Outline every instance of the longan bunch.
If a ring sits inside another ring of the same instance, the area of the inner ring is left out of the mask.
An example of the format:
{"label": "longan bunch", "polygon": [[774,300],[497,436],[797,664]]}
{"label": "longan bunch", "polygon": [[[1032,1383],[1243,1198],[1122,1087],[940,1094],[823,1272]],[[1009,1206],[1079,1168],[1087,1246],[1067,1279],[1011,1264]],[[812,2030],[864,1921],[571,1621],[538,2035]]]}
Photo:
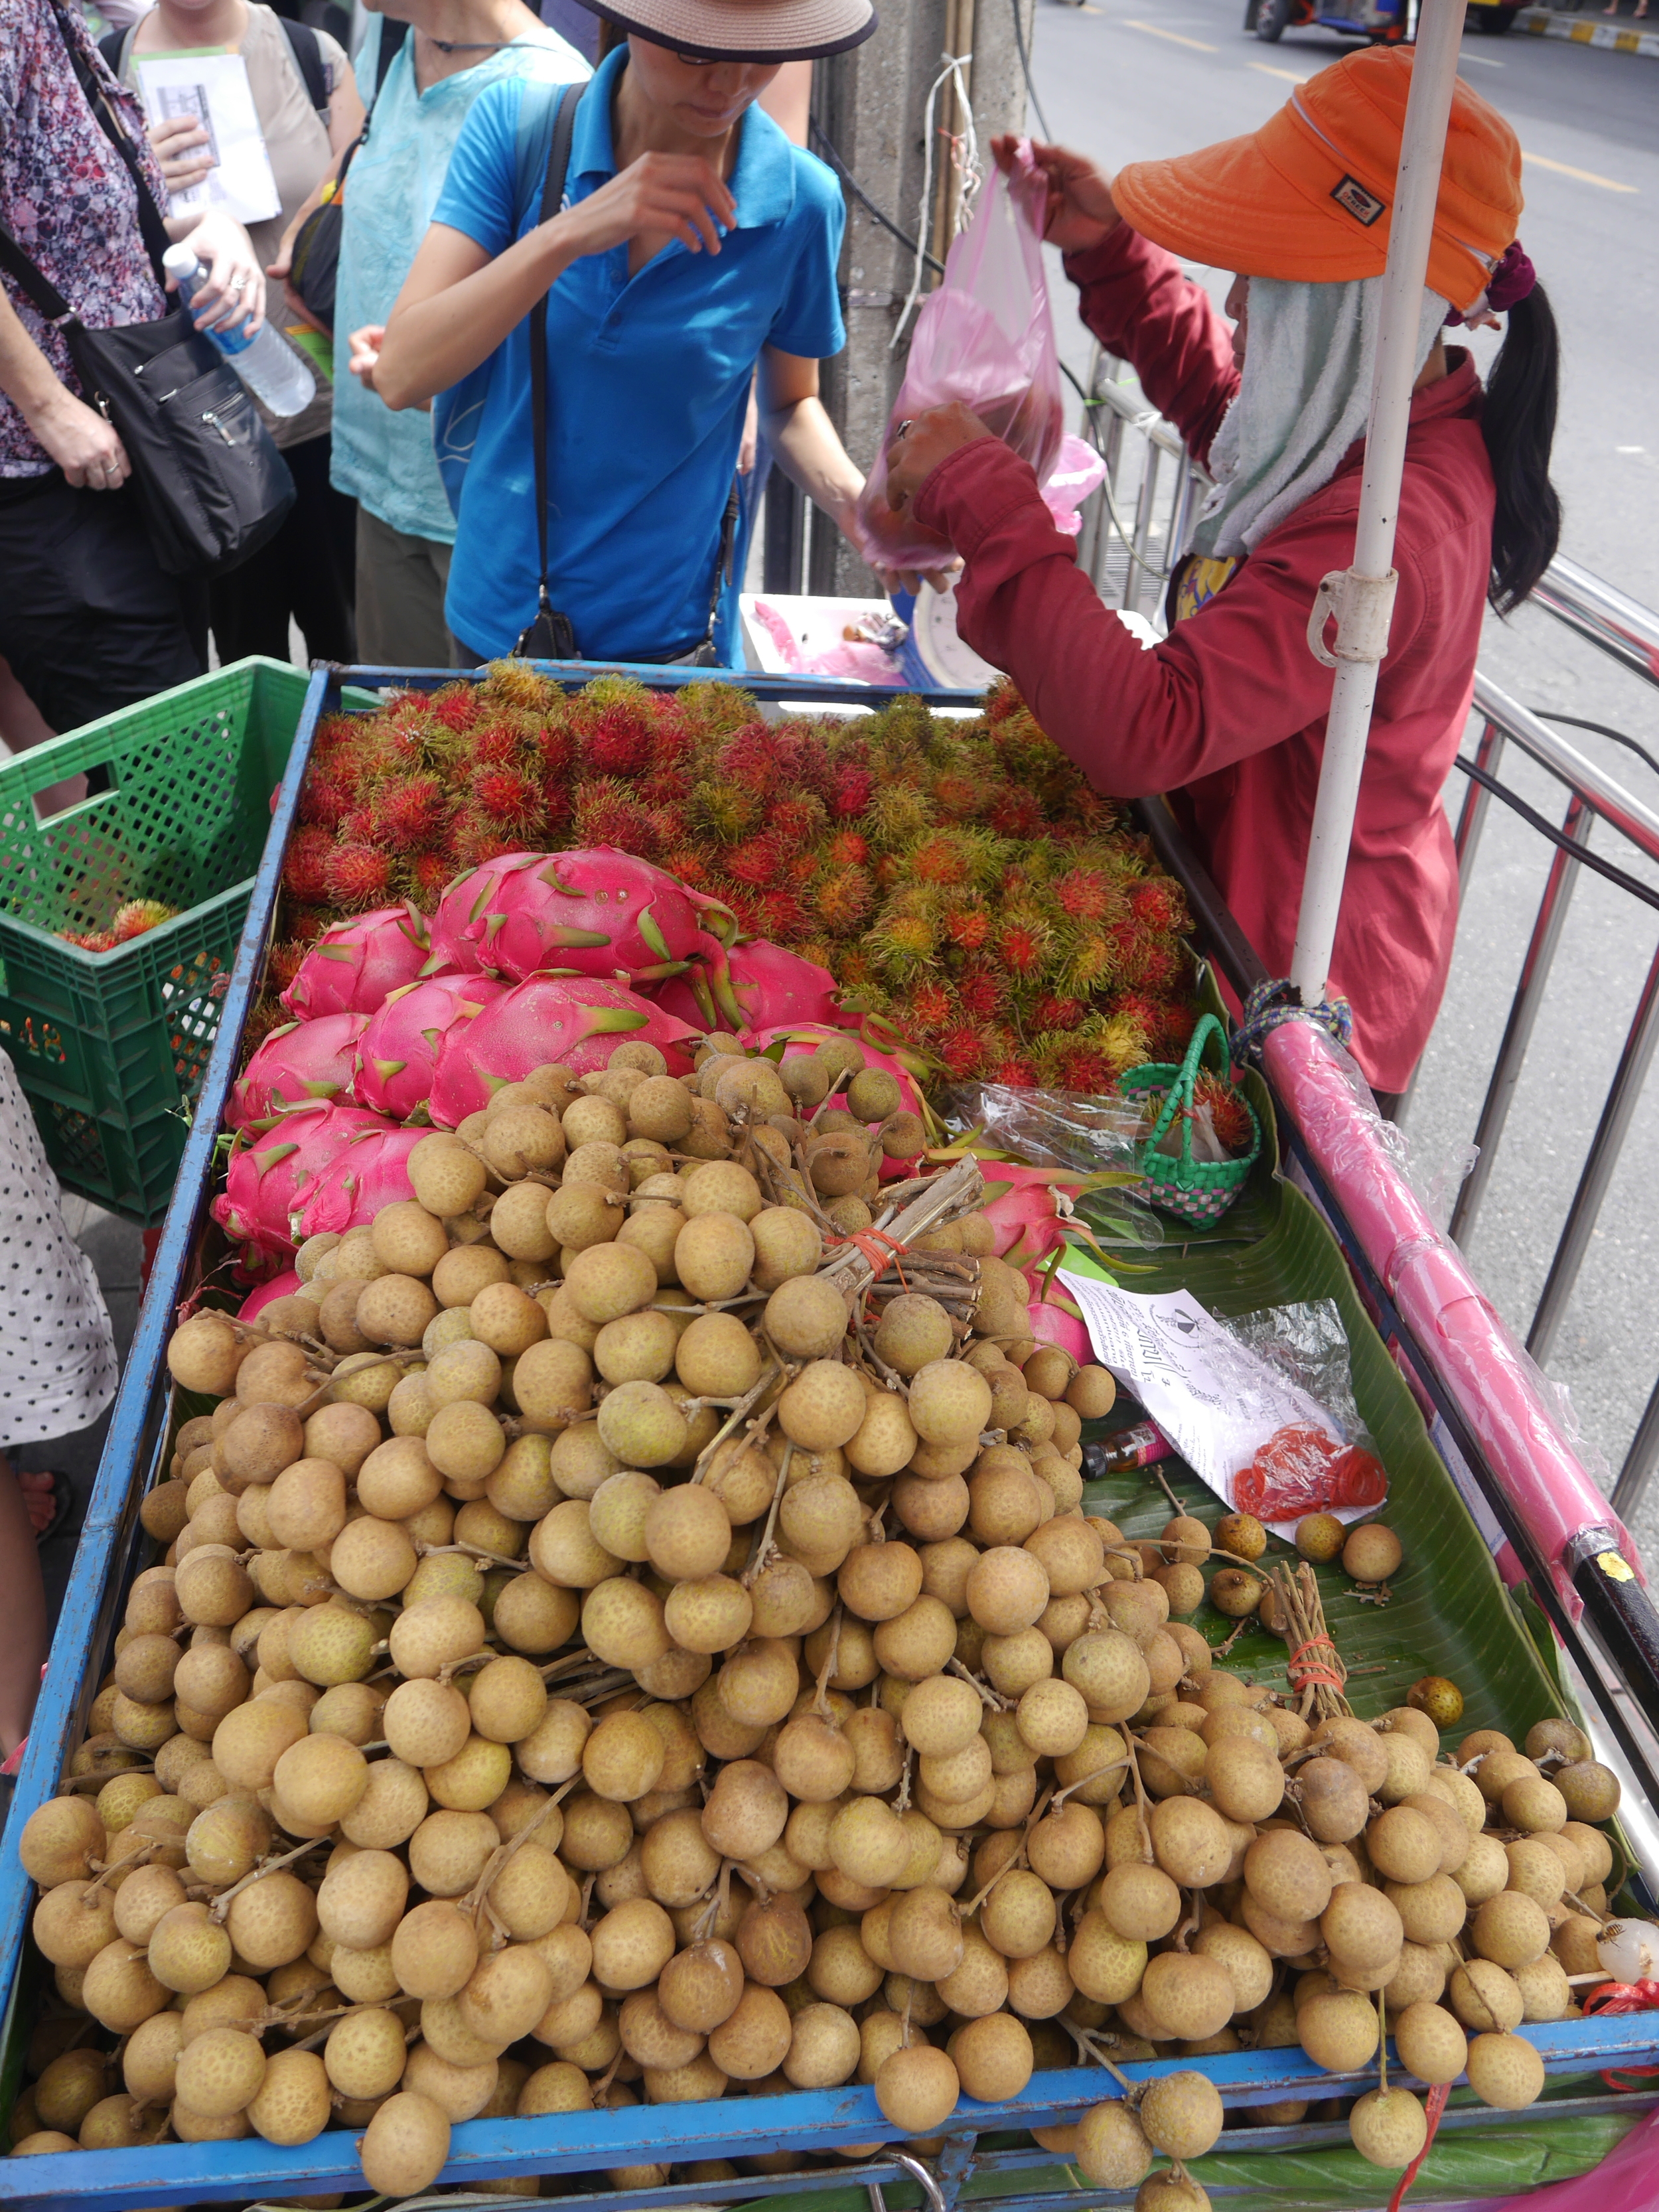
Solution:
{"label": "longan bunch", "polygon": [[[301,1291],[246,1327],[205,1310],[182,1322],[168,1349],[174,1378],[219,1402],[183,1423],[142,1518],[163,1555],[139,1576],[64,1790],[26,1824],[22,1862],[42,1891],[34,1928],[70,2019],[122,2043],[51,2052],[26,2100],[20,2148],[258,2134],[283,2143],[350,2127],[373,2187],[410,2195],[442,2171],[454,2121],[869,2082],[890,2126],[927,2138],[959,2106],[1017,2098],[1038,2064],[1232,2048],[1247,2021],[1261,2041],[1353,2038],[1355,2002],[1461,2025],[1482,2003],[1480,2081],[1510,2094],[1521,2017],[1557,2017],[1547,1953],[1595,1927],[1612,1853],[1578,1819],[1603,1775],[1577,1744],[1472,1740],[1450,1765],[1421,1713],[1310,1723],[1224,1669],[1173,1610],[1165,1573],[1208,1553],[1202,1523],[1176,1523],[1145,1554],[1081,1508],[1080,1426],[1110,1408],[1112,1377],[1032,1339],[1024,1280],[993,1256],[973,1164],[886,1183],[867,1136],[862,1196],[817,1181],[825,1109],[880,1133],[892,1115],[854,1060],[755,1062],[711,1041],[694,1079],[669,1080],[648,1047],[622,1045],[599,1076],[543,1068],[410,1156],[414,1198],[300,1251]],[[1184,2160],[1211,2117],[1170,2093],[1129,2114],[1145,2142]],[[1468,1958],[1434,1982],[1454,1888]],[[655,2185],[656,2166],[611,2177],[617,2187]]]}

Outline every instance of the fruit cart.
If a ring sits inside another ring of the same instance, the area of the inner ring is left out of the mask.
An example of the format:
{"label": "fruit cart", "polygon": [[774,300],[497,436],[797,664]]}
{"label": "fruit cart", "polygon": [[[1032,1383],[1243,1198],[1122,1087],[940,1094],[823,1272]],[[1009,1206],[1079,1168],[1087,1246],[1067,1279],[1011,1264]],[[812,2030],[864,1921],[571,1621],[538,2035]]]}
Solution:
{"label": "fruit cart", "polygon": [[[1380,1708],[1431,1667],[1462,1676],[1470,1721],[1520,1729],[1569,1707],[1563,1650],[1620,1744],[1628,1801],[1638,1820],[1659,1800],[1642,1746],[1576,1620],[1575,1595],[1623,1660],[1630,1686],[1650,1711],[1659,1684],[1642,1670],[1650,1615],[1635,1575],[1620,1577],[1616,1535],[1586,1553],[1587,1488],[1523,1375],[1512,1375],[1502,1413],[1465,1378],[1485,1356],[1479,1344],[1450,1348],[1436,1311],[1407,1273],[1425,1258],[1443,1310],[1464,1291],[1455,1255],[1425,1231],[1412,1243],[1413,1201],[1316,1040],[1268,1054],[1282,1162],[1264,1158],[1230,1230],[1146,1254],[1149,1285],[1189,1288],[1220,1313],[1291,1297],[1332,1297],[1349,1335],[1355,1389],[1394,1486],[1394,1516],[1412,1548],[1433,1565],[1386,1615],[1357,1599],[1333,1602],[1332,1622],[1356,1662],[1376,1677],[1364,1695]],[[543,2190],[571,2204],[610,2207],[820,2197],[827,2212],[869,2201],[945,2205],[993,2197],[1016,2208],[1120,2203],[1133,2192],[1084,2188],[1066,2160],[1032,2145],[1026,2130],[1073,2121],[1083,2106],[1115,2094],[1109,2076],[1091,2066],[1041,2071],[1006,2106],[963,2102],[939,2138],[906,2149],[871,2091],[857,2084],[764,2099],[469,2121],[456,2127],[442,2180],[448,2188],[503,2176],[547,2176]],[[197,1287],[205,1264],[220,1121],[269,949],[284,857],[319,721],[342,708],[371,704],[382,686],[435,690],[447,672],[318,672],[272,813],[272,825],[108,1441],[9,1825],[0,1875],[0,1972],[5,1977],[4,2084],[13,2098],[40,1983],[24,1935],[33,1895],[15,1853],[21,1822],[53,1790],[92,1699],[144,1540],[136,1516],[141,1493],[164,1473],[175,1421],[164,1352],[179,1299]],[[1551,2078],[1546,2102],[1520,2115],[1455,2100],[1416,2188],[1419,2202],[1474,2205],[1583,2171],[1650,2142],[1656,2099],[1632,2070],[1659,2064],[1659,2012],[1570,2019],[1523,2029]],[[1297,2049],[1243,2050],[1197,2061],[1219,2090],[1230,2113],[1221,2138],[1193,2172],[1216,2199],[1254,2212],[1258,2204],[1381,2208],[1391,2183],[1346,2148],[1346,2129],[1313,2116],[1291,2124],[1249,2125],[1250,2108],[1352,2093],[1373,2077],[1324,2072]],[[292,2149],[256,2137],[0,2160],[0,2198],[23,2206],[255,2202],[361,2187],[353,2136],[337,2129]],[[1155,807],[1142,817],[1170,872],[1181,876],[1198,917],[1197,948],[1241,989],[1254,981],[1251,954],[1168,819]],[[1111,1477],[1092,1487],[1090,1510],[1116,1518],[1128,1535],[1155,1534],[1166,1510],[1164,1497],[1138,1474]],[[629,2178],[617,2172],[668,2157],[682,2166],[698,2160],[836,2154],[798,2172],[746,2172],[718,2182]],[[1530,1590],[1513,1603],[1463,1498],[1497,1515]],[[763,708],[815,705],[837,696],[833,686],[786,679],[749,681]],[[1556,1520],[1547,1523],[1525,1485],[1528,1455],[1551,1467]],[[1132,2063],[1121,2070],[1130,2081],[1177,2071],[1176,2060]],[[665,688],[722,678],[629,672]],[[591,667],[548,671],[566,690],[592,678]],[[1646,1875],[1632,1868],[1632,1897],[1651,1911]],[[971,708],[965,694],[928,694],[928,704]],[[1202,1494],[1181,1474],[1182,1503],[1189,1511]],[[1505,1455],[1518,1422],[1528,1450]]]}

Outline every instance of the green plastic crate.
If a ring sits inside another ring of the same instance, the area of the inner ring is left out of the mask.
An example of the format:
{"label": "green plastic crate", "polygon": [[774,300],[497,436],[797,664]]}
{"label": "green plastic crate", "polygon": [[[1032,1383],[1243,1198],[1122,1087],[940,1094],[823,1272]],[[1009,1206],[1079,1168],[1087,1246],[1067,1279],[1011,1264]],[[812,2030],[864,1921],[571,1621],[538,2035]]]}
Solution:
{"label": "green plastic crate", "polygon": [[[252,657],[83,726],[0,767],[0,1043],[10,1054],[55,1170],[64,1187],[148,1227],[163,1218],[183,1148],[190,1109],[210,1054],[269,824],[270,793],[282,776],[301,715],[308,678],[301,669]],[[178,917],[107,953],[69,945],[56,933],[105,931],[120,904],[143,897],[180,908]],[[42,822],[35,794],[78,772],[103,769],[108,788]]]}

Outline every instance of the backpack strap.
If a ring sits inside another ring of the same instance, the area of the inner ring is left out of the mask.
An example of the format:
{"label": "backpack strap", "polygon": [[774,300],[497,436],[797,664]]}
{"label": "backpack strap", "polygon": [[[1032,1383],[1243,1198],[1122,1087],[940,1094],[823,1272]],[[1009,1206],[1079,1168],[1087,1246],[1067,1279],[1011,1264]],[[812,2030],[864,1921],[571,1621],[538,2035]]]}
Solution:
{"label": "backpack strap", "polygon": [[330,94],[324,61],[317,33],[310,25],[281,15],[278,19],[289,45],[293,61],[303,82],[311,105],[321,118],[326,119],[330,106]]}

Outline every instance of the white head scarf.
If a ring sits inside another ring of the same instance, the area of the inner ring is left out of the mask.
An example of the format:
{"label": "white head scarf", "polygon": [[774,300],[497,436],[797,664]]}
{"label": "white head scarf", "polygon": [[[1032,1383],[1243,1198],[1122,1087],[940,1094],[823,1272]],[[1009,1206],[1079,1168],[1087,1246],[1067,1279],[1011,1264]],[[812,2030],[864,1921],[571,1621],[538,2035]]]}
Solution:
{"label": "white head scarf", "polygon": [[[1213,441],[1208,465],[1217,482],[1193,530],[1188,550],[1220,556],[1243,555],[1332,477],[1347,449],[1366,431],[1383,280],[1379,276],[1342,283],[1290,282],[1252,277],[1249,295],[1249,337],[1241,386]],[[1413,375],[1419,374],[1447,314],[1446,301],[1425,289]]]}

